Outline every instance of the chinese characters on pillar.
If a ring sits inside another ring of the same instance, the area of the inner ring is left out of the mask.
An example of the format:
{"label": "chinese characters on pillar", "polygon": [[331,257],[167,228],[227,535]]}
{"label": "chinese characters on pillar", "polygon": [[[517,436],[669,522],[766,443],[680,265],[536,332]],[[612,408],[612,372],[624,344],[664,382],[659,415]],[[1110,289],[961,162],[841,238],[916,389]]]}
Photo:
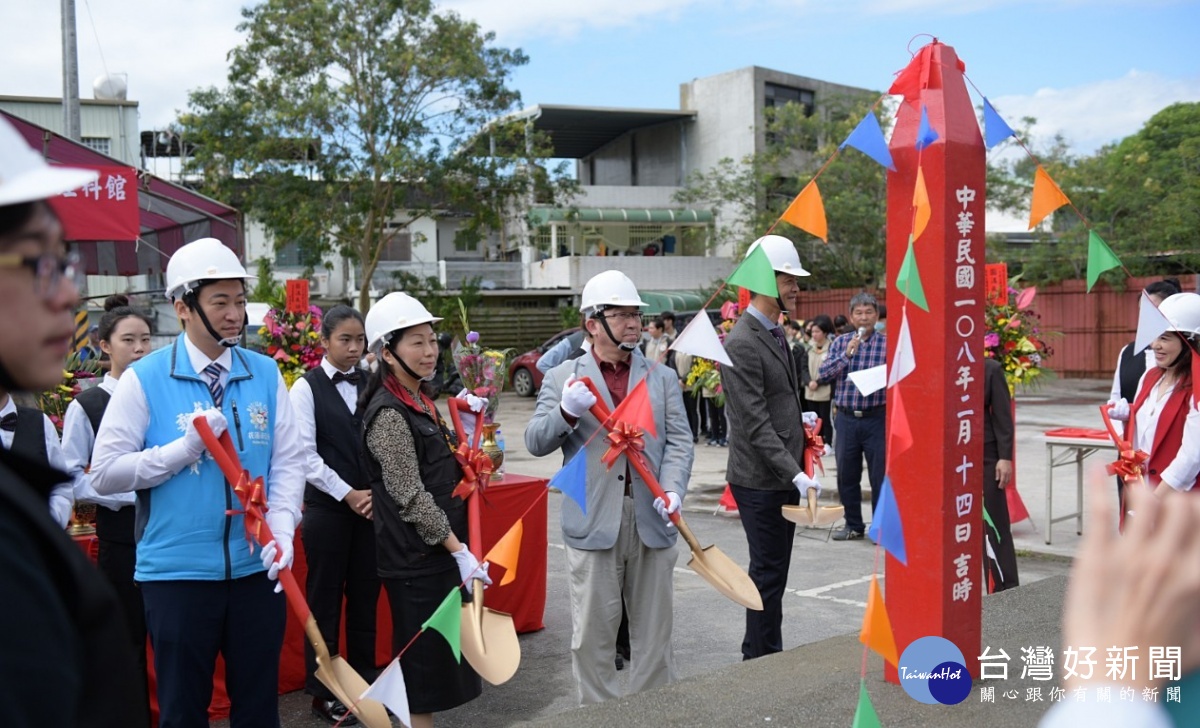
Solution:
{"label": "chinese characters on pillar", "polygon": [[954,324],[951,350],[957,352],[950,373],[953,378],[949,390],[949,396],[958,399],[954,404],[957,436],[952,446],[950,461],[955,464],[952,485],[955,497],[954,547],[951,551],[954,576],[950,582],[950,598],[952,602],[969,602],[980,570],[978,561],[981,550],[977,546],[982,534],[975,531],[982,523],[982,505],[975,491],[970,485],[979,465],[974,459],[979,447],[971,447],[972,440],[982,435],[973,431],[973,423],[978,421],[977,412],[982,412],[982,401],[976,401],[979,387],[971,387],[979,370],[973,349],[980,344],[976,330],[980,283],[975,272],[980,269],[973,251],[976,224],[982,225],[982,212],[975,189],[965,186],[954,190],[954,198],[958,206],[953,230],[957,235],[956,243],[949,248],[954,251],[952,300]]}

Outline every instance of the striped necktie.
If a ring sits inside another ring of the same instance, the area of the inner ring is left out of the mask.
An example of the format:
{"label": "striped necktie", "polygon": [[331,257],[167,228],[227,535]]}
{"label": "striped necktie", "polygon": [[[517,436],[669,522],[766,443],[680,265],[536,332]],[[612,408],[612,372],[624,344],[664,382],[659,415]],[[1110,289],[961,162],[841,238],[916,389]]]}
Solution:
{"label": "striped necktie", "polygon": [[224,388],[221,383],[221,375],[224,370],[223,366],[217,362],[212,362],[202,371],[208,379],[208,388],[212,397],[215,406],[219,408],[222,406]]}

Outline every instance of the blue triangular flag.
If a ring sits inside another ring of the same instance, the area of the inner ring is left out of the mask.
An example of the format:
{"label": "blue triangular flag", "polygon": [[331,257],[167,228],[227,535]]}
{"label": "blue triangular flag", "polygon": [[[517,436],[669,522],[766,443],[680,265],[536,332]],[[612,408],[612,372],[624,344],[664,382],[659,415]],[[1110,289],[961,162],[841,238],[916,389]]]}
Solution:
{"label": "blue triangular flag", "polygon": [[850,146],[862,151],[878,163],[890,170],[895,171],[895,167],[886,142],[877,118],[873,112],[868,111],[864,118],[839,147],[841,149]]}
{"label": "blue triangular flag", "polygon": [[984,101],[984,119],[985,145],[989,150],[1008,137],[1015,136],[1015,132],[999,115],[985,96]]}
{"label": "blue triangular flag", "polygon": [[585,514],[587,510],[586,499],[586,450],[580,450],[550,480],[549,486],[558,488],[561,492],[574,500]]}
{"label": "blue triangular flag", "polygon": [[922,150],[930,145],[940,137],[930,124],[926,107],[922,104],[920,122],[915,147],[918,151]]}
{"label": "blue triangular flag", "polygon": [[868,530],[868,534],[873,541],[879,544],[896,559],[907,567],[907,559],[904,535],[900,516],[889,476],[885,475],[878,503],[878,508],[873,512],[871,525]]}

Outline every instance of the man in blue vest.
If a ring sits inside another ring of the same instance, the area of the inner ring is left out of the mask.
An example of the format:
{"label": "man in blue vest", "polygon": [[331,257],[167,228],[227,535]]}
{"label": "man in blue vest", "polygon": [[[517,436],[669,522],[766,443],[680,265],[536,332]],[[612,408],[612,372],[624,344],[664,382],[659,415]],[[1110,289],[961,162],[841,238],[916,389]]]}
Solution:
{"label": "man in blue vest", "polygon": [[[246,320],[246,281],[251,279],[231,249],[210,237],[183,246],[167,263],[167,293],[185,330],[173,343],[143,358],[121,377],[97,436],[92,461],[92,485],[101,494],[133,491],[138,497],[135,535],[138,539],[135,578],[142,588],[155,663],[162,728],[206,728],[216,656],[224,655],[233,728],[278,728],[278,665],[285,624],[285,602],[274,580],[280,568],[291,565],[293,536],[300,517],[305,476],[303,455],[285,384],[273,360],[238,346]],[[264,476],[268,508],[267,523],[277,540],[255,553],[247,542],[239,502],[198,435],[193,421],[203,416],[217,434],[229,429],[243,465],[252,476]]]}

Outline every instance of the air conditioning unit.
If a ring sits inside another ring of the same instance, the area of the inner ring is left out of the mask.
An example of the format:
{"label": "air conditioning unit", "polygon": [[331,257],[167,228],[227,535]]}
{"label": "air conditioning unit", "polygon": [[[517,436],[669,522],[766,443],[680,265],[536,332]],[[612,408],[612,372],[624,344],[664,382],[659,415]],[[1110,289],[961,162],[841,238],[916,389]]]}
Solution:
{"label": "air conditioning unit", "polygon": [[329,295],[329,290],[330,276],[329,272],[315,272],[311,279],[310,294],[317,296],[325,296]]}

